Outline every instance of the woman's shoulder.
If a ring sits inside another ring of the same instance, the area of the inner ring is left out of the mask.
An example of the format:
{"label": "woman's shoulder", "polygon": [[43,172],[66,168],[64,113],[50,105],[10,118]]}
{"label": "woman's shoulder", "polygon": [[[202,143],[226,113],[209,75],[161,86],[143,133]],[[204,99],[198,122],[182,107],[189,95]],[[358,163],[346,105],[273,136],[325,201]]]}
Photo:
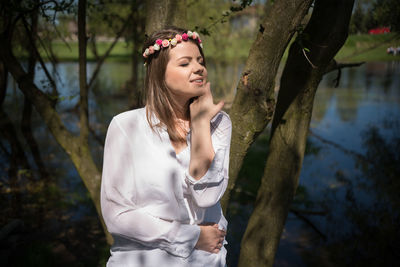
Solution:
{"label": "woman's shoulder", "polygon": [[131,129],[136,128],[141,125],[141,123],[146,117],[145,112],[145,108],[139,108],[137,109],[131,110],[120,113],[114,116],[111,122],[112,123],[117,123],[120,128],[128,130]]}
{"label": "woman's shoulder", "polygon": [[141,118],[144,113],[145,115],[145,108],[143,107],[144,108],[140,108],[132,110],[125,111],[114,116],[113,119],[120,121],[124,121],[128,120],[137,119]]}

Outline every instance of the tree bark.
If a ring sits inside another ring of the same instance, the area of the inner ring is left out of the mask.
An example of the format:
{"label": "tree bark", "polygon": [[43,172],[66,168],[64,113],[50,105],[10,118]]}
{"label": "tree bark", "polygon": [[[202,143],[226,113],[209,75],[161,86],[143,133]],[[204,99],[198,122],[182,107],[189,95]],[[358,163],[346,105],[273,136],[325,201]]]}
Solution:
{"label": "tree bark", "polygon": [[[316,0],[312,16],[304,31],[291,46],[289,54],[281,80],[281,86],[272,125],[269,153],[261,184],[257,196],[255,208],[251,216],[242,242],[239,266],[272,266],[279,241],[290,206],[298,184],[298,180],[304,155],[306,140],[310,123],[315,93],[319,83],[328,65],[344,43],[348,34],[348,27],[354,0]],[[311,51],[306,52],[305,47]]]}
{"label": "tree bark", "polygon": [[79,59],[79,76],[80,98],[79,110],[80,112],[80,138],[82,143],[87,143],[89,132],[88,104],[88,98],[87,75],[87,65],[86,67],[87,60],[87,56],[86,52],[87,46],[86,23],[86,0],[79,0],[78,5],[78,37]]}
{"label": "tree bark", "polygon": [[139,86],[138,79],[140,68],[137,68],[143,65],[138,62],[143,62],[143,59],[141,51],[142,45],[144,39],[145,25],[145,16],[142,15],[143,6],[141,1],[134,0],[131,5],[131,11],[133,15],[133,20],[131,32],[132,36],[132,53],[131,57],[132,63],[131,76],[130,80],[126,84],[127,93],[129,98],[129,107],[132,109],[139,108],[144,106],[144,92],[142,86]]}
{"label": "tree bark", "polygon": [[236,180],[246,154],[250,146],[258,135],[263,131],[271,119],[274,111],[275,102],[274,95],[274,82],[281,59],[286,48],[290,40],[310,7],[312,0],[296,0],[292,1],[278,0],[272,4],[268,4],[267,13],[262,22],[256,39],[251,48],[231,109],[229,113],[233,124],[230,159],[229,183],[221,203],[225,212],[229,202],[231,192],[235,185]]}
{"label": "tree bark", "polygon": [[155,31],[159,30],[165,26],[172,25],[185,28],[187,18],[186,0],[172,0],[156,1],[146,0],[146,27],[145,32],[149,35]]}
{"label": "tree bark", "polygon": [[[24,97],[24,105],[22,114],[21,127],[22,134],[23,134],[31,151],[34,160],[39,170],[40,175],[42,179],[48,180],[49,176],[42,159],[40,151],[37,143],[34,137],[31,125],[32,107],[30,100],[26,97]],[[34,82],[35,69],[37,60],[36,45],[36,39],[38,27],[38,11],[37,9],[32,12],[30,17],[31,25],[31,30],[27,30],[27,24],[26,24],[24,20],[24,26],[26,27],[28,38],[29,36],[30,41],[27,45],[27,49],[29,54],[28,61],[28,75],[30,82]]]}
{"label": "tree bark", "polygon": [[1,61],[0,62],[0,107],[1,107],[5,99],[7,89],[8,79],[8,71],[5,64]]}

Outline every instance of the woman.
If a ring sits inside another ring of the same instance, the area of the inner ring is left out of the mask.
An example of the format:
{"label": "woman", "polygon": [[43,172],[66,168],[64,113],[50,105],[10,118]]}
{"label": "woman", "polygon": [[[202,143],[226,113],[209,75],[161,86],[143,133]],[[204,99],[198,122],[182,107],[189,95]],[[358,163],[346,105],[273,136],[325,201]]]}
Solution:
{"label": "woman", "polygon": [[146,68],[145,90],[147,95],[145,107],[120,114],[114,117],[108,129],[105,146],[101,193],[102,213],[109,232],[114,236],[114,242],[107,266],[225,266],[226,251],[224,247],[227,222],[223,215],[219,201],[227,187],[230,142],[232,125],[228,115],[222,111],[223,102],[214,105],[207,77],[207,71],[200,36],[196,33],[173,27],[153,33],[146,41],[143,54]]}

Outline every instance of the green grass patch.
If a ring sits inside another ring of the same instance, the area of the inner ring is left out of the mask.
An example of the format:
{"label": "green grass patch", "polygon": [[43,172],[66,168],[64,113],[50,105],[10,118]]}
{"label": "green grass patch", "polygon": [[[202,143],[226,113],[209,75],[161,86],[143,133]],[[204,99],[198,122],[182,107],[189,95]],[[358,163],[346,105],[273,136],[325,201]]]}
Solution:
{"label": "green grass patch", "polygon": [[350,35],[341,49],[336,56],[336,59],[342,61],[346,62],[369,61],[389,61],[400,60],[400,55],[394,56],[386,53],[386,49],[391,46],[395,47],[400,46],[400,36],[393,33],[388,34],[374,35],[365,34],[359,35]]}
{"label": "green grass patch", "polygon": [[[387,61],[400,60],[400,55],[394,56],[386,53],[386,49],[391,46],[395,47],[400,46],[400,36],[390,32],[390,34],[374,35],[365,34],[359,35],[350,35],[342,48],[336,56],[337,60],[344,62],[371,61]],[[234,41],[224,40],[220,41],[210,40],[204,44],[204,49],[206,57],[215,60],[220,60],[227,62],[244,61],[247,59],[250,48],[254,40],[244,38],[240,38]],[[59,61],[78,61],[78,42],[72,42],[66,43],[58,41],[52,43],[52,50]],[[128,62],[131,60],[132,48],[132,44],[121,41],[116,44],[106,61],[115,61]],[[97,42],[97,49],[100,56],[104,54],[110,46],[112,42]],[[14,51],[19,58],[26,58],[28,53],[24,50],[15,46]],[[87,57],[88,61],[94,61],[95,57],[89,47],[87,50]],[[49,60],[48,54],[42,49],[40,52],[45,60]],[[287,57],[287,49],[283,57],[284,61]]]}

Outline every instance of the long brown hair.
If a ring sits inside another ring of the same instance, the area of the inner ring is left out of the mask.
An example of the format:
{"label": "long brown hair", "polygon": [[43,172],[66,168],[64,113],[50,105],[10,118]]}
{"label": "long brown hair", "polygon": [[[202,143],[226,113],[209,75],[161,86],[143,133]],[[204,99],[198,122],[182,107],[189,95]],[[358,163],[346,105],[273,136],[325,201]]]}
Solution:
{"label": "long brown hair", "polygon": [[[146,65],[146,75],[144,85],[145,90],[146,116],[149,124],[153,131],[158,127],[166,126],[169,136],[172,141],[186,141],[185,137],[180,135],[175,122],[176,116],[175,111],[178,107],[178,105],[166,84],[165,79],[165,73],[167,65],[169,61],[169,53],[171,46],[167,48],[162,48],[158,51],[150,55],[145,59]],[[145,40],[142,53],[147,48],[155,43],[157,39],[161,39],[161,40],[174,38],[176,34],[180,34],[187,33],[187,30],[173,26],[169,26],[161,30],[153,33]],[[205,63],[205,58],[202,49],[197,41],[190,38],[187,41],[193,42],[197,45]],[[158,118],[160,122],[155,125],[151,119],[154,114]],[[184,114],[190,119],[190,112],[188,108]]]}

